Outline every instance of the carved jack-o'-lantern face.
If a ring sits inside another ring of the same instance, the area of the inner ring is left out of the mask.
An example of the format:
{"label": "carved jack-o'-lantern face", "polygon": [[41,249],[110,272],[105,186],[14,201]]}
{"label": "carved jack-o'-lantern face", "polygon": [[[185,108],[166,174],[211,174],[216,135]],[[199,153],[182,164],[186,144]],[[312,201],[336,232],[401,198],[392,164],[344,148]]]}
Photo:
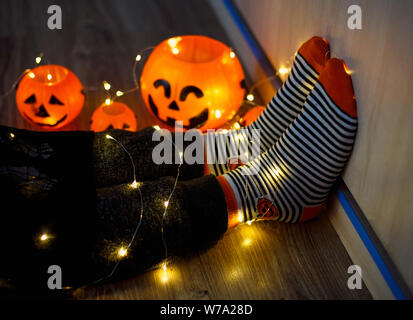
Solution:
{"label": "carved jack-o'-lantern face", "polygon": [[203,130],[211,128],[218,128],[235,115],[241,105],[245,92],[243,84],[244,74],[241,66],[234,52],[228,47],[219,41],[203,36],[182,36],[168,39],[157,46],[146,62],[141,78],[141,92],[147,106],[157,119],[170,128],[175,127],[175,121],[182,121],[184,129],[197,128]]}
{"label": "carved jack-o'-lantern face", "polygon": [[131,131],[137,131],[137,123],[136,116],[130,108],[124,104],[119,102],[113,102],[108,105],[106,103],[98,107],[94,112],[91,118],[90,123],[90,129],[96,132],[103,131],[109,129],[121,129]]}
{"label": "carved jack-o'-lantern face", "polygon": [[19,83],[16,94],[16,103],[19,111],[24,118],[30,123],[45,129],[53,130],[65,126],[77,117],[81,111],[84,103],[84,97],[82,85],[78,78],[69,70],[64,67],[56,65],[46,65],[35,68],[26,74]]}
{"label": "carved jack-o'-lantern face", "polygon": [[272,219],[277,217],[278,216],[278,212],[275,207],[272,201],[271,201],[265,197],[261,197],[263,198],[258,199],[257,204],[258,217],[261,219]]}

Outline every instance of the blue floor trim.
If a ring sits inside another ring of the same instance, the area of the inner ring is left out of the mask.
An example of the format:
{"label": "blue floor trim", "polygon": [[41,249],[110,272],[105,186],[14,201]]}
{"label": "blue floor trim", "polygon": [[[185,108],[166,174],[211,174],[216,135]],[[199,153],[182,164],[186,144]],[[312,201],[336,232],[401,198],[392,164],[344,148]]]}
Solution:
{"label": "blue floor trim", "polygon": [[[373,259],[393,294],[395,298],[403,300],[407,299],[376,247],[374,243],[363,226],[357,215],[343,192],[338,187],[336,194],[343,208]],[[231,0],[222,0],[225,6],[244,37],[254,55],[267,76],[272,76],[275,74],[274,69],[261,47],[243,20],[238,11],[234,6]]]}
{"label": "blue floor trim", "polygon": [[336,192],[338,199],[343,208],[353,225],[377,266],[396,299],[406,300],[406,298],[404,294],[394,278],[391,272],[388,268],[385,262],[372,241],[352,207],[344,193],[338,188]]}

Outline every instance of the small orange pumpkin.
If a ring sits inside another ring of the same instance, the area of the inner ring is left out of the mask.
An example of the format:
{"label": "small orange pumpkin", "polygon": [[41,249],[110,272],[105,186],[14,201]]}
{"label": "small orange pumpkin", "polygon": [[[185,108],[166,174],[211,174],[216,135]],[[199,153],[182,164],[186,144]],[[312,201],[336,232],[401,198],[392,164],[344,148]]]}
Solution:
{"label": "small orange pumpkin", "polygon": [[92,115],[90,122],[90,129],[96,132],[103,131],[109,129],[121,129],[131,131],[137,131],[137,122],[136,117],[133,111],[126,105],[122,103],[118,102],[113,102],[109,104],[104,103],[96,109]]}
{"label": "small orange pumpkin", "polygon": [[258,118],[265,109],[265,107],[261,106],[256,106],[249,110],[241,119],[240,124],[245,127],[250,125],[253,122],[258,119]]}
{"label": "small orange pumpkin", "polygon": [[52,130],[60,128],[68,124],[76,118],[80,113],[84,104],[84,96],[82,84],[75,74],[63,66],[55,65],[44,65],[35,68],[25,74],[18,86],[16,94],[16,103],[19,111],[23,118],[32,124],[45,129]]}
{"label": "small orange pumpkin", "polygon": [[240,63],[234,52],[226,45],[216,40],[203,36],[186,35],[165,40],[156,47],[149,57],[145,65],[140,79],[142,96],[149,110],[166,126],[173,129],[176,121],[182,121],[184,130],[195,128],[202,130],[218,128],[234,116],[240,107],[245,94],[244,73]]}

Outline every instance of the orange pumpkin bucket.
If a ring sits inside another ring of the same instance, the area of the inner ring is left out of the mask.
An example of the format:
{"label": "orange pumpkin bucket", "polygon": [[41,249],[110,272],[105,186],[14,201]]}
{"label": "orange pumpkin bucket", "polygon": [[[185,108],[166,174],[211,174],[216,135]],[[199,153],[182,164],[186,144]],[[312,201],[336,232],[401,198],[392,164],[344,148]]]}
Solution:
{"label": "orange pumpkin bucket", "polygon": [[121,129],[131,131],[137,131],[137,122],[136,117],[133,111],[126,105],[122,103],[118,102],[113,102],[109,104],[104,103],[96,109],[92,115],[90,122],[90,129],[96,132],[103,131],[109,129]]}
{"label": "orange pumpkin bucket", "polygon": [[18,86],[16,94],[16,103],[19,111],[25,120],[34,125],[49,130],[54,130],[62,127],[68,124],[76,118],[80,113],[84,104],[84,97],[82,84],[75,74],[63,66],[55,65],[45,65],[34,68],[23,77]]}
{"label": "orange pumpkin bucket", "polygon": [[187,35],[168,39],[159,44],[150,55],[145,65],[140,79],[142,95],[147,107],[157,119],[170,129],[174,128],[176,121],[183,121],[183,130],[197,128],[202,130],[218,128],[234,116],[240,107],[245,94],[244,83],[244,73],[240,63],[234,52],[226,45],[216,40],[203,36]]}

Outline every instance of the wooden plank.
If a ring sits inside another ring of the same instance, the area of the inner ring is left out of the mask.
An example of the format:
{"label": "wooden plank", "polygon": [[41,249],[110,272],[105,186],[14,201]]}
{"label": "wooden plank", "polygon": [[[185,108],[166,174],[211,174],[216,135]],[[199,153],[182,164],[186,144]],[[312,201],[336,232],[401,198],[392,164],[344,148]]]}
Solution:
{"label": "wooden plank", "polygon": [[76,298],[99,299],[370,299],[371,297],[364,284],[362,290],[349,290],[347,286],[347,267],[353,264],[343,247],[327,217],[323,215],[321,219],[304,224],[296,225],[278,224],[270,222],[258,222],[250,226],[243,225],[227,233],[218,243],[207,250],[186,259],[182,259],[171,265],[168,281],[163,282],[163,271],[159,269],[148,272],[130,280],[113,284],[109,284],[86,290],[79,290],[76,294]]}
{"label": "wooden plank", "polygon": [[[229,232],[215,245],[190,257],[182,258],[172,265],[168,281],[162,282],[163,273],[159,270],[148,272],[126,281],[99,286],[78,291],[75,297],[93,299],[317,299],[371,299],[368,289],[350,291],[347,287],[347,269],[352,262],[327,218],[324,216],[319,220],[301,225],[287,225],[270,222],[242,226]],[[230,44],[229,40],[207,2],[181,1],[108,1],[54,1],[63,8],[63,31],[51,31],[46,28],[46,12],[49,1],[0,1],[0,69],[3,75],[0,79],[0,88],[4,91],[24,68],[31,67],[34,56],[43,51],[50,63],[63,64],[75,72],[86,86],[99,86],[104,79],[110,82],[114,88],[127,88],[133,86],[131,70],[137,51],[149,45],[156,44],[168,36],[193,33],[208,35]],[[18,115],[12,94],[0,103],[0,124],[26,128],[32,128]],[[87,129],[90,114],[105,98],[104,91],[88,92],[85,108],[78,119],[65,130]],[[139,128],[156,123],[145,108],[139,95],[133,94],[121,98],[137,113]]]}

